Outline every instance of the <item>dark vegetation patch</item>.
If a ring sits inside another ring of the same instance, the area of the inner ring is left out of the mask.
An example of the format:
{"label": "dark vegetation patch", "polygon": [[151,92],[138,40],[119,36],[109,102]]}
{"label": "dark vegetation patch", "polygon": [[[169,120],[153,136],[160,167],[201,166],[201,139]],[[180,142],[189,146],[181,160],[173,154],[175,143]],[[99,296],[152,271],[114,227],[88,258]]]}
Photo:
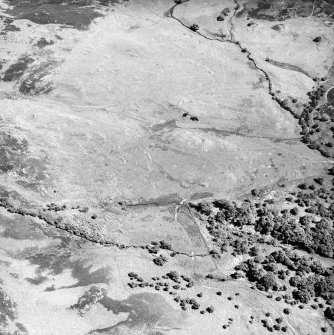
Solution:
{"label": "dark vegetation patch", "polygon": [[330,105],[334,107],[334,88],[332,88],[328,91],[327,96],[327,101]]}
{"label": "dark vegetation patch", "polygon": [[168,130],[173,129],[177,127],[176,122],[176,120],[170,120],[163,123],[154,125],[152,128],[151,128],[153,132],[158,132],[164,130]]}
{"label": "dark vegetation patch", "polygon": [[12,170],[15,168],[15,164],[18,159],[27,152],[28,148],[28,143],[25,139],[21,140],[7,133],[2,132],[0,135],[0,144],[1,142],[0,151],[0,161],[1,163],[0,168],[0,172],[4,173]]}
{"label": "dark vegetation patch", "polygon": [[117,0],[102,0],[95,2],[92,0],[68,0],[62,1],[34,0],[30,1],[26,0],[8,0],[7,2],[12,8],[5,11],[16,19],[26,19],[38,24],[62,24],[82,30],[87,29],[91,22],[95,19],[103,15],[97,11],[97,6],[108,6],[118,2]]}
{"label": "dark vegetation patch", "polygon": [[105,329],[106,332],[116,328],[117,330],[121,326],[125,326],[131,329],[140,325],[144,324],[149,328],[154,328],[159,322],[159,327],[173,327],[178,320],[179,313],[175,313],[173,309],[160,294],[150,293],[141,293],[130,295],[130,297],[124,300],[116,300],[105,296],[101,299],[100,304],[109,311],[111,311],[115,314],[124,313],[129,313],[127,319],[109,328]]}
{"label": "dark vegetation patch", "polygon": [[0,287],[0,325],[5,326],[7,326],[8,323],[7,318],[12,321],[14,321],[16,317],[16,309],[17,305],[16,304],[7,294],[3,289],[4,288]]}
{"label": "dark vegetation patch", "polygon": [[[333,185],[334,181],[329,176],[325,179],[321,177],[314,179],[313,183],[302,183],[298,185],[297,191],[292,192],[286,199],[294,207],[291,209],[283,209],[279,210],[279,206],[275,204],[274,200],[269,200],[264,202],[259,199],[255,200],[247,199],[239,203],[233,202],[226,200],[215,200],[211,202],[201,202],[191,205],[197,212],[207,217],[207,228],[209,232],[213,237],[213,241],[219,244],[220,248],[231,238],[229,236],[225,236],[228,232],[228,228],[233,227],[245,228],[249,227],[254,229],[254,231],[265,237],[270,237],[284,244],[288,244],[311,253],[315,253],[325,257],[334,258],[334,228],[331,221],[334,217],[334,204]],[[238,244],[242,241],[244,235],[243,248],[247,253],[250,240],[259,239],[243,230],[239,232],[234,232],[235,235],[240,237]],[[262,196],[261,192],[255,190],[251,193],[256,197]],[[239,253],[243,251],[238,249],[235,252]],[[334,174],[333,169],[328,172]],[[219,243],[224,243],[221,247]],[[259,240],[263,240],[262,236]]]}
{"label": "dark vegetation patch", "polygon": [[267,1],[259,0],[250,0],[245,6],[244,10],[236,16],[244,15],[247,13],[250,18],[266,20],[273,21],[283,21],[295,17],[307,17],[311,15],[318,17],[325,17],[334,18],[334,3],[330,0],[321,0],[317,1],[309,0],[301,0],[297,1],[293,0],[289,0],[279,3],[274,0],[265,0]]}
{"label": "dark vegetation patch", "polygon": [[7,12],[17,19],[25,19],[41,25],[48,24],[61,24],[73,27],[82,30],[86,29],[93,20],[103,15],[96,12],[94,8],[90,7],[83,7],[69,3],[64,6],[60,3],[43,3],[37,6],[36,6],[22,2],[14,5],[14,8]]}
{"label": "dark vegetation patch", "polygon": [[200,199],[205,198],[213,197],[214,194],[210,192],[200,192],[196,193],[193,193],[190,198],[190,200],[196,200]]}
{"label": "dark vegetation patch", "polygon": [[274,25],[270,28],[276,31],[283,31],[284,29],[284,25],[282,24],[278,24]]}
{"label": "dark vegetation patch", "polygon": [[[273,252],[260,258],[251,258],[236,267],[244,272],[249,280],[255,283],[257,288],[262,291],[267,291],[271,290],[275,292],[285,292],[280,295],[281,299],[276,299],[277,301],[288,300],[290,304],[295,304],[294,300],[301,303],[306,304],[310,302],[312,297],[320,297],[330,303],[334,298],[334,268],[325,268],[320,262],[308,257],[301,257],[287,249],[281,249]],[[288,298],[286,293],[289,287],[292,287],[292,294]]]}
{"label": "dark vegetation patch", "polygon": [[30,284],[35,285],[39,285],[46,281],[48,278],[44,276],[40,275],[34,278],[25,278]]}
{"label": "dark vegetation patch", "polygon": [[303,142],[308,145],[312,149],[316,149],[323,155],[326,157],[334,157],[334,107],[331,101],[331,94],[328,102],[318,106],[320,99],[324,97],[325,92],[325,88],[322,83],[319,87],[308,93],[310,101],[304,108],[299,120],[302,130]]}
{"label": "dark vegetation patch", "polygon": [[56,62],[48,61],[31,68],[26,76],[24,76],[19,85],[19,92],[26,95],[31,95],[46,94],[52,91],[51,81],[46,80],[47,76],[51,74],[53,69],[60,63]]}
{"label": "dark vegetation patch", "polygon": [[86,313],[100,301],[102,297],[106,295],[106,290],[102,288],[100,288],[96,286],[92,286],[78,299],[77,303],[71,306],[70,308],[73,309],[77,310],[80,315],[82,316]]}
{"label": "dark vegetation patch", "polygon": [[40,181],[32,181],[18,180],[16,183],[24,188],[34,190],[38,189],[43,183]]}
{"label": "dark vegetation patch", "polygon": [[80,314],[83,314],[93,306],[99,304],[109,311],[117,315],[121,313],[127,313],[128,315],[126,319],[108,327],[94,330],[94,332],[105,334],[115,333],[121,330],[127,329],[131,329],[145,325],[146,330],[154,330],[157,324],[159,324],[159,328],[168,328],[177,326],[181,320],[181,316],[179,312],[175,312],[174,310],[165,300],[160,294],[152,293],[142,293],[130,295],[129,298],[122,300],[118,300],[108,297],[105,289],[94,286],[89,289],[82,297],[80,297],[77,303],[71,306],[72,309],[78,310]]}
{"label": "dark vegetation patch", "polygon": [[40,48],[45,48],[43,47],[49,46],[54,44],[54,41],[52,40],[47,40],[43,37],[41,38],[37,41],[35,45]]}
{"label": "dark vegetation patch", "polygon": [[309,77],[311,77],[309,73],[308,73],[303,69],[302,68],[295,65],[294,65],[287,63],[280,62],[267,58],[266,57],[266,61],[273,65],[281,68],[290,70],[298,72],[303,74]]}
{"label": "dark vegetation patch", "polygon": [[0,327],[1,335],[8,335],[17,334],[28,335],[27,329],[20,322],[16,322],[17,316],[17,305],[7,293],[0,286]]}
{"label": "dark vegetation patch", "polygon": [[14,172],[23,178],[32,179],[35,181],[40,181],[45,179],[45,175],[44,173],[45,169],[44,162],[39,159],[29,156],[29,147],[28,142],[24,139],[20,139],[6,132],[0,132],[0,173]]}
{"label": "dark vegetation patch", "polygon": [[[102,6],[109,6],[115,4],[115,3],[119,3],[119,0],[99,0],[96,2]],[[125,0],[123,1],[127,1],[129,0]]]}
{"label": "dark vegetation patch", "polygon": [[20,31],[20,28],[19,28],[13,24],[14,20],[14,19],[6,17],[2,17],[1,16],[0,21],[4,26],[0,32],[0,35],[5,35],[9,32],[13,32]]}
{"label": "dark vegetation patch", "polygon": [[[71,270],[71,275],[78,281],[74,284],[61,287],[59,288],[70,288],[86,286],[94,284],[107,284],[110,280],[110,267],[102,267],[97,269],[93,269],[93,265],[85,265],[85,261],[75,260],[71,259],[72,253],[70,250],[59,245],[59,246],[51,248],[50,247],[39,250],[34,250],[29,252],[25,251],[19,256],[28,260],[31,264],[38,265],[36,273],[38,276],[35,280],[41,275],[43,275],[44,271],[53,275],[58,275],[67,269]],[[55,286],[51,286],[45,290],[49,291],[56,290]]]}
{"label": "dark vegetation patch", "polygon": [[126,205],[130,207],[154,205],[155,206],[166,206],[172,204],[179,204],[182,199],[177,193],[173,193],[171,194],[165,195],[157,198],[145,200],[142,200],[138,202],[133,203],[135,202],[130,203],[122,202],[122,205]]}
{"label": "dark vegetation patch", "polygon": [[19,79],[25,72],[30,64],[34,62],[34,59],[27,55],[22,55],[15,63],[11,64],[7,70],[3,74],[1,79],[6,82],[10,82]]}
{"label": "dark vegetation patch", "polygon": [[[299,184],[285,197],[285,206],[282,199],[269,198],[266,193],[259,190],[252,190],[252,197],[236,202],[222,199],[192,203],[191,207],[196,210],[203,220],[215,246],[210,253],[213,258],[221,258],[222,254],[229,252],[233,255],[242,254],[247,260],[236,266],[235,271],[230,277],[234,279],[247,278],[258,290],[272,292],[267,297],[293,306],[299,304],[301,309],[307,304],[314,309],[320,309],[328,319],[333,318],[334,286],[334,266],[324,266],[317,255],[334,259],[334,228],[333,224],[334,214],[334,168],[329,170],[327,175],[318,177]],[[302,256],[292,249],[305,251],[308,255]],[[267,249],[274,251],[263,252]]]}
{"label": "dark vegetation patch", "polygon": [[39,225],[31,220],[24,219],[24,224],[22,218],[19,217],[15,219],[11,219],[4,216],[0,215],[0,224],[3,228],[3,232],[0,234],[4,238],[9,238],[17,240],[39,240],[45,237],[45,236],[41,229]]}

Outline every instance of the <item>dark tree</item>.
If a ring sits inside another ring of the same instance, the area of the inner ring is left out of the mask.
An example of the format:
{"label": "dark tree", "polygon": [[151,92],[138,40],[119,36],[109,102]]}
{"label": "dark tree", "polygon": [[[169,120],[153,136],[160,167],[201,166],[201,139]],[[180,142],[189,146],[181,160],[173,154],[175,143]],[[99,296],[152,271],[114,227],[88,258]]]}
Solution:
{"label": "dark tree", "polygon": [[305,304],[309,302],[311,298],[311,292],[306,289],[302,289],[298,290],[294,290],[292,294],[293,294],[293,298],[300,301],[300,302]]}
{"label": "dark tree", "polygon": [[190,30],[194,31],[195,33],[198,29],[199,31],[199,27],[198,24],[194,23],[194,24],[190,26]]}
{"label": "dark tree", "polygon": [[334,321],[334,307],[327,307],[324,312],[324,316],[328,319],[332,321]]}
{"label": "dark tree", "polygon": [[269,289],[273,288],[273,286],[277,285],[276,278],[272,273],[267,273],[267,274],[260,278],[261,279],[257,282],[265,288],[265,290],[269,290]]}

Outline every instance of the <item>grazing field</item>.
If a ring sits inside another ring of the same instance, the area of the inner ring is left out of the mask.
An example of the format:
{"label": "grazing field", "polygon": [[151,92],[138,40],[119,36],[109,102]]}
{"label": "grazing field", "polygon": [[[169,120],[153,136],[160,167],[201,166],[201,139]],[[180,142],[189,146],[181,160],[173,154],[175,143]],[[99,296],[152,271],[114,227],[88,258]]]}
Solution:
{"label": "grazing field", "polygon": [[334,7],[331,1],[186,0],[46,1],[0,0],[0,335],[130,334],[161,335],[238,334],[333,334],[334,310],[334,180],[334,117],[333,113],[334,59]]}

